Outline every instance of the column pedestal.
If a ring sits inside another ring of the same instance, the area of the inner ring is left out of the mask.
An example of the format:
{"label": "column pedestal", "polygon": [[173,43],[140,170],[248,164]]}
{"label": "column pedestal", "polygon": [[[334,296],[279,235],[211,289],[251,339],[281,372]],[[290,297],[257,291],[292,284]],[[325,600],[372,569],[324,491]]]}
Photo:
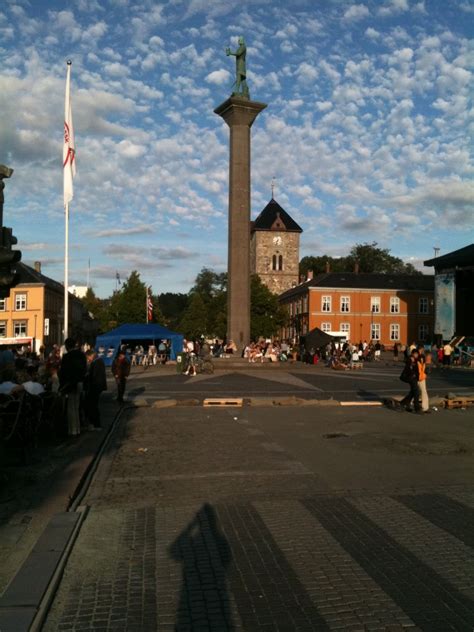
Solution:
{"label": "column pedestal", "polygon": [[260,112],[267,107],[264,103],[256,102],[238,97],[231,97],[213,111],[223,118],[230,128],[229,198],[228,249],[228,291],[227,339],[234,341],[240,351],[250,340],[250,222],[251,182],[250,177],[251,151],[250,128]]}

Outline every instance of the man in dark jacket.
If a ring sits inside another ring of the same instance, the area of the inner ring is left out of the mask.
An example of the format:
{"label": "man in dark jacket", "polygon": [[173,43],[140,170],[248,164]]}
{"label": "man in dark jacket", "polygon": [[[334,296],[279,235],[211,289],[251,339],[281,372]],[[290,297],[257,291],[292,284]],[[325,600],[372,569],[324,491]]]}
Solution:
{"label": "man in dark jacket", "polygon": [[83,388],[83,383],[87,369],[87,364],[85,355],[76,345],[76,340],[72,338],[67,338],[64,343],[66,351],[61,360],[61,364],[58,375],[60,386],[60,392],[67,397],[67,406],[68,434],[73,435],[80,435],[80,407],[81,395]]}
{"label": "man in dark jacket", "polygon": [[414,412],[418,414],[422,414],[420,399],[420,392],[418,383],[419,379],[419,375],[418,360],[419,354],[418,350],[413,350],[407,359],[401,377],[404,381],[408,383],[410,387],[410,391],[399,403],[408,410],[411,410],[410,405],[413,400]]}
{"label": "man in dark jacket", "polygon": [[89,423],[89,429],[94,429],[98,430],[101,428],[99,402],[101,392],[107,390],[106,372],[105,365],[102,359],[97,356],[97,352],[93,349],[89,349],[86,353],[87,363],[88,368],[84,385],[85,393],[84,405],[87,419]]}
{"label": "man in dark jacket", "polygon": [[125,391],[127,378],[130,372],[130,363],[124,350],[119,350],[112,364],[112,372],[115,378],[117,385],[117,401],[121,404],[124,402],[123,398]]}

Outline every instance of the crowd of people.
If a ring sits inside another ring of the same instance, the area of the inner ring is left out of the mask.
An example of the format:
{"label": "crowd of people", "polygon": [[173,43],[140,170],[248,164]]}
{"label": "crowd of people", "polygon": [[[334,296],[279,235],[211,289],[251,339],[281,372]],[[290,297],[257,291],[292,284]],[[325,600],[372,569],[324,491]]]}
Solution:
{"label": "crowd of people", "polygon": [[[55,345],[48,351],[41,347],[38,354],[28,349],[5,349],[0,352],[0,398],[19,398],[23,396],[41,398],[48,394],[54,395],[55,405],[52,412],[57,417],[55,425],[62,431],[72,436],[80,435],[81,429],[101,430],[101,421],[99,403],[101,393],[107,389],[106,370],[103,359],[88,345],[79,346],[74,338],[67,338],[63,346]],[[112,372],[116,380],[118,401],[122,403],[126,379],[130,371],[130,363],[124,351],[119,351],[112,365]]]}

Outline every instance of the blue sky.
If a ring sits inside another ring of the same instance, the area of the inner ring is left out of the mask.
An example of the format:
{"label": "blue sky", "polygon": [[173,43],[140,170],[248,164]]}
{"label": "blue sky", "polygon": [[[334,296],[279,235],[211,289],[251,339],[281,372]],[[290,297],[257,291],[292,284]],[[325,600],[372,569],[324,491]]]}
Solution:
{"label": "blue sky", "polygon": [[387,0],[372,2],[336,0],[170,0],[166,2],[123,0],[3,0],[0,7],[0,162],[16,169],[6,188],[5,223],[14,227],[25,262],[41,261],[44,273],[61,281],[63,273],[62,145],[66,59],[72,59],[72,103],[77,155],[77,173],[70,225],[70,283],[85,284],[89,259],[91,284],[101,297],[114,290],[116,270],[123,279],[135,268],[155,292],[188,290],[203,265],[223,272],[227,263],[228,127],[212,110],[230,95],[236,61],[224,55],[226,46],[235,47],[239,34],[246,38],[248,75],[251,98],[269,104],[252,128],[252,217],[256,216],[271,198],[271,180],[276,177],[275,198],[303,228],[301,255],[345,255],[354,243],[375,241],[416,266],[433,255],[433,246],[440,246],[442,254],[473,242],[474,230],[472,143],[472,30],[474,5],[468,0]]}

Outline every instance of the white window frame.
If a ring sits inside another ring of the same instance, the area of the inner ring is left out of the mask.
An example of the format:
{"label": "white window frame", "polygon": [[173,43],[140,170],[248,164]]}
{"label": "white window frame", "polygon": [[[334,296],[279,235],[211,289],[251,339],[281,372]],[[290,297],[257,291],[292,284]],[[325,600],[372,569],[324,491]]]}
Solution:
{"label": "white window frame", "polygon": [[346,334],[347,335],[347,339],[350,339],[350,323],[341,323],[340,326],[340,331]]}
{"label": "white window frame", "polygon": [[27,309],[27,293],[16,293],[15,296],[15,311],[26,311]]}
{"label": "white window frame", "polygon": [[419,313],[422,314],[428,314],[429,312],[429,301],[428,297],[420,297],[419,300]]}
{"label": "white window frame", "polygon": [[[380,323],[371,323],[371,340],[374,341],[380,341],[381,337],[381,327]],[[374,332],[376,331],[378,332],[375,336]]]}
{"label": "white window frame", "polygon": [[[13,321],[13,336],[16,338],[26,337],[27,336],[28,326],[28,321],[26,320],[15,320],[17,321]],[[17,328],[21,328],[22,332],[17,332]]]}
{"label": "white window frame", "polygon": [[321,330],[324,332],[328,332],[332,331],[332,328],[331,323],[327,322],[322,322],[321,325]]}
{"label": "white window frame", "polygon": [[381,297],[379,296],[371,296],[371,307],[370,309],[371,313],[381,313]]}
{"label": "white window frame", "polygon": [[390,326],[390,340],[396,342],[396,341],[400,341],[400,324],[398,323],[391,323]]}
{"label": "white window frame", "polygon": [[341,313],[349,313],[350,311],[350,296],[341,296],[340,299],[340,309]]}
{"label": "white window frame", "polygon": [[7,298],[4,298],[0,299],[0,311],[6,311],[7,309]]}
{"label": "white window frame", "polygon": [[[430,331],[429,330],[429,326],[427,323],[423,323],[418,325],[418,339],[420,342],[424,342],[428,340]],[[424,332],[422,335],[422,331]]]}
{"label": "white window frame", "polygon": [[[0,338],[8,337],[7,336],[7,322],[9,321],[3,320],[1,321],[0,322]],[[4,334],[1,333],[1,330],[4,326]]]}
{"label": "white window frame", "polygon": [[332,297],[329,295],[323,295],[321,298],[321,311],[326,313],[330,313],[332,310]]}
{"label": "white window frame", "polygon": [[398,297],[390,297],[390,313],[395,314],[401,313],[400,312],[400,298]]}

